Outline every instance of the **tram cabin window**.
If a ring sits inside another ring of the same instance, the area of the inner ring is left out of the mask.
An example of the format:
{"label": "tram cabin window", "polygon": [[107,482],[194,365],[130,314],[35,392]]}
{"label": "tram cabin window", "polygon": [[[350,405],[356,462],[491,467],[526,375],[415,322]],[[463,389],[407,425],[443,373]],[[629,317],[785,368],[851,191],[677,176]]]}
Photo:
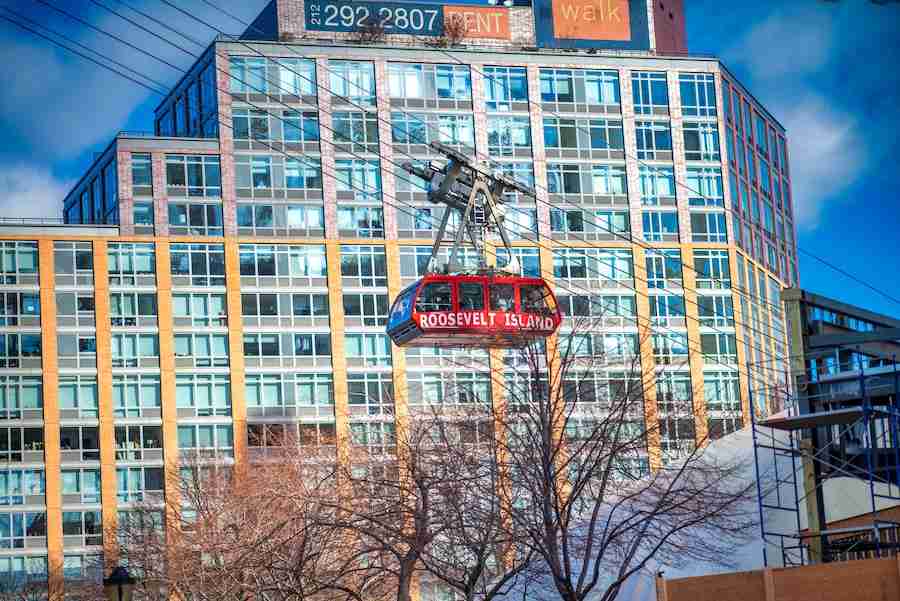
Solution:
{"label": "tram cabin window", "polygon": [[435,282],[426,285],[422,290],[417,300],[416,307],[417,312],[452,311],[452,302],[451,285],[448,283]]}
{"label": "tram cabin window", "polygon": [[480,311],[484,310],[484,296],[483,285],[479,283],[460,283],[459,288],[459,305],[461,311]]}
{"label": "tram cabin window", "polygon": [[494,311],[513,311],[515,307],[515,293],[514,286],[502,284],[492,284],[490,287],[490,309]]}
{"label": "tram cabin window", "polygon": [[520,289],[522,312],[531,313],[548,314],[549,310],[546,303],[544,289],[542,286],[532,285],[523,285]]}

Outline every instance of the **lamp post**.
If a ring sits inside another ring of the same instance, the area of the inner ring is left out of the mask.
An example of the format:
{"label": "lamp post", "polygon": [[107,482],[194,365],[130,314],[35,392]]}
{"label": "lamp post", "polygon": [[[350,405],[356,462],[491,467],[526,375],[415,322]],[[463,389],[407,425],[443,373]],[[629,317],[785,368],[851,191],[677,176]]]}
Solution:
{"label": "lamp post", "polygon": [[106,598],[109,601],[131,601],[134,586],[136,581],[130,574],[126,568],[122,566],[117,566],[108,577],[103,579],[103,585]]}

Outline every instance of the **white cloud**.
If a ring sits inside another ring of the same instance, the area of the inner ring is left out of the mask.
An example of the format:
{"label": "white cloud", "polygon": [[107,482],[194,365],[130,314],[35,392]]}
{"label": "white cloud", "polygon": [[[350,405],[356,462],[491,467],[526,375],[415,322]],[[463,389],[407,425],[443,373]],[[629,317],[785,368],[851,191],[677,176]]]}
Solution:
{"label": "white cloud", "polygon": [[816,227],[828,201],[836,198],[856,181],[869,164],[872,157],[860,124],[857,119],[831,105],[822,97],[812,94],[794,98],[790,105],[782,107],[779,114],[788,131],[789,158],[797,223],[804,228],[812,229]]}
{"label": "white cloud", "polygon": [[833,13],[816,6],[800,6],[789,11],[779,10],[752,28],[733,46],[724,52],[727,62],[739,62],[746,66],[755,80],[773,80],[812,74],[825,67],[833,57],[833,49],[839,32],[835,29]]}
{"label": "white cloud", "polygon": [[[825,91],[840,83],[834,78],[842,63],[841,57],[848,44],[855,43],[837,25],[848,17],[850,8],[813,3],[786,5],[752,28],[724,53],[725,62],[741,66],[749,78],[743,82],[787,130],[795,212],[798,225],[806,230],[817,227],[829,204],[837,201],[842,193],[859,180],[878,157],[877,140],[871,135],[862,135],[864,123],[842,107],[837,96],[827,96]],[[866,86],[878,84],[866,81]]]}
{"label": "white cloud", "polygon": [[0,171],[0,216],[7,216],[29,218],[62,218],[62,202],[71,187],[72,182],[61,181],[53,176],[49,170],[26,165],[16,165]]}

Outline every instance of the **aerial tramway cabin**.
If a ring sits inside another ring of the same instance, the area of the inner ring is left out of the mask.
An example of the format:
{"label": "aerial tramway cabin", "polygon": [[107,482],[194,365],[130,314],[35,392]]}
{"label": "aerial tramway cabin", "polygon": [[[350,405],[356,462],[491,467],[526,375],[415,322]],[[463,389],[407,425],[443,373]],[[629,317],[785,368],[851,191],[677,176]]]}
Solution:
{"label": "aerial tramway cabin", "polygon": [[469,275],[465,274],[453,275],[429,274],[408,287],[399,294],[392,307],[386,332],[397,345],[407,347],[517,348],[551,335],[559,326],[561,319],[555,297],[546,282],[540,278],[523,277],[494,272],[486,274]]}

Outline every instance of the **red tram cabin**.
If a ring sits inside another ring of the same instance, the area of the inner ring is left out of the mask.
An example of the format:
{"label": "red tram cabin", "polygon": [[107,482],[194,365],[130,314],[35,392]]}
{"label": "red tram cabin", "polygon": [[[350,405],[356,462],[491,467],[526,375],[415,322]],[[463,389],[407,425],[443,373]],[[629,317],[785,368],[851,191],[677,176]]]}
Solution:
{"label": "red tram cabin", "polygon": [[498,274],[488,275],[444,275],[433,274],[425,276],[401,292],[392,306],[386,332],[399,347],[515,348],[524,346],[535,340],[549,337],[559,326],[561,318],[555,297],[547,284],[542,279]]}

